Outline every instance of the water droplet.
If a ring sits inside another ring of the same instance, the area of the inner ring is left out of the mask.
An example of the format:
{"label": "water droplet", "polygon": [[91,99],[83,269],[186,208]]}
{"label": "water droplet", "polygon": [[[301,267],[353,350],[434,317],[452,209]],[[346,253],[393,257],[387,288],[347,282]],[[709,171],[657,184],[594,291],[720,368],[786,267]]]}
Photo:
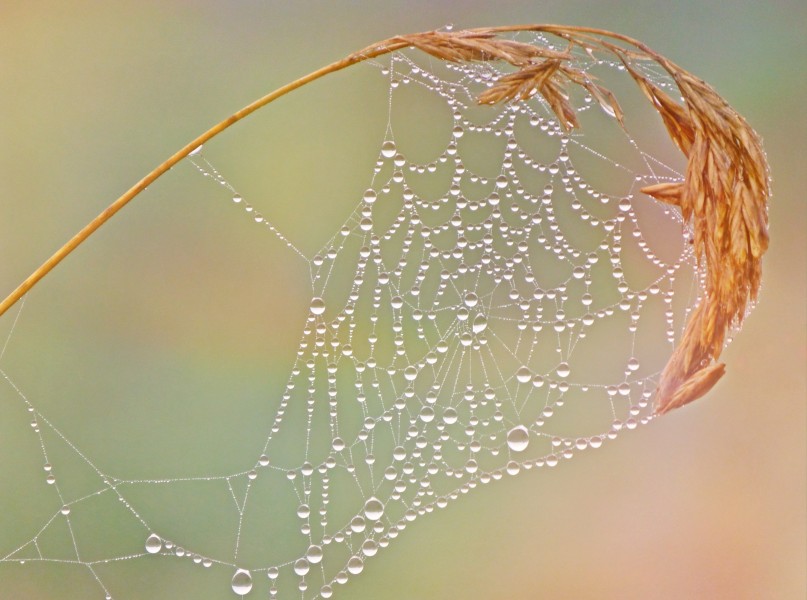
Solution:
{"label": "water droplet", "polygon": [[305,558],[299,558],[294,564],[294,571],[297,575],[302,576],[306,575],[310,569],[310,565],[309,561]]}
{"label": "water droplet", "polygon": [[413,381],[417,378],[418,372],[417,368],[414,366],[408,366],[404,371],[404,378],[408,381]]}
{"label": "water droplet", "polygon": [[474,319],[472,326],[473,332],[478,334],[485,330],[488,324],[487,318],[482,314],[478,314]]}
{"label": "water droplet", "polygon": [[635,371],[639,369],[640,365],[640,363],[638,359],[634,357],[633,357],[628,361],[627,366],[630,371]]}
{"label": "water droplet", "polygon": [[516,378],[519,383],[526,383],[530,382],[532,378],[532,374],[530,370],[525,366],[523,366],[517,370],[516,374]]}
{"label": "water droplet", "polygon": [[70,514],[71,510],[69,506],[65,505],[60,509],[61,514],[66,516]]}
{"label": "water droplet", "polygon": [[382,517],[384,509],[383,503],[375,497],[371,497],[366,502],[364,506],[364,512],[366,517],[371,520],[376,521]]}
{"label": "water droplet", "polygon": [[515,452],[521,452],[525,450],[529,443],[529,439],[530,435],[528,430],[524,425],[519,425],[510,430],[507,435],[507,443],[510,449]]}
{"label": "water droplet", "polygon": [[396,153],[396,146],[394,142],[390,140],[383,142],[381,149],[381,154],[386,158],[392,158]]}
{"label": "water droplet", "polygon": [[567,362],[563,362],[558,365],[556,371],[559,377],[567,377],[570,373],[570,367]]}
{"label": "water droplet", "polygon": [[367,539],[362,545],[361,549],[363,554],[366,556],[371,557],[377,554],[378,550],[378,545],[375,541],[371,539]]}
{"label": "water droplet", "polygon": [[325,599],[330,599],[333,595],[333,590],[331,586],[329,585],[324,585],[320,590],[320,596]]}
{"label": "water droplet", "polygon": [[377,197],[377,193],[372,189],[367,189],[363,196],[363,201],[367,204],[372,204],[376,201]]}
{"label": "water droplet", "polygon": [[145,548],[147,552],[151,554],[155,554],[159,552],[162,548],[162,541],[160,537],[156,534],[152,533],[153,534],[149,535],[145,543]]}
{"label": "water droplet", "polygon": [[237,594],[242,596],[247,594],[252,590],[253,584],[251,575],[248,570],[238,569],[234,575],[231,583],[233,591]]}
{"label": "water droplet", "polygon": [[469,307],[473,307],[477,305],[478,301],[478,296],[473,292],[467,292],[464,297],[464,303]]}
{"label": "water droplet", "polygon": [[314,297],[310,304],[310,312],[315,315],[320,315],[324,313],[326,306],[322,298],[318,297]]}
{"label": "water droplet", "polygon": [[203,145],[199,145],[189,153],[189,156],[195,156],[199,154],[202,150],[203,149]]}
{"label": "water droplet", "polygon": [[361,573],[363,569],[364,565],[363,561],[359,556],[354,556],[349,559],[347,565],[347,569],[349,573],[356,575]]}
{"label": "water droplet", "polygon": [[306,557],[309,562],[313,564],[317,564],[321,562],[323,557],[323,551],[321,547],[317,545],[310,545],[306,553]]}

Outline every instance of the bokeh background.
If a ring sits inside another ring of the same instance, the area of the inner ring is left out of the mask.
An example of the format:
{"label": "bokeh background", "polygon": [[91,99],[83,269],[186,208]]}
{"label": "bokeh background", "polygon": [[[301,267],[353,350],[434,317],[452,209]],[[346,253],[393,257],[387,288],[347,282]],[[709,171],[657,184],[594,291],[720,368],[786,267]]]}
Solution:
{"label": "bokeh background", "polygon": [[[477,490],[447,510],[417,521],[340,593],[344,598],[804,598],[807,587],[805,512],[805,417],[807,350],[804,172],[807,132],[804,67],[807,12],[803,2],[559,2],[427,2],[3,1],[0,13],[0,290],[9,291],[58,246],[161,160],[212,124],[261,94],[378,39],[453,24],[456,28],[531,22],[576,24],[606,28],[636,37],[713,84],[763,135],[772,170],[771,239],[761,303],[725,355],[729,374],[705,399],[558,469],[509,478]],[[179,172],[128,207],[30,294],[0,365],[44,414],[103,467],[134,476],[159,457],[167,471],[227,472],[264,427],[260,417],[264,390],[284,382],[308,294],[298,268],[269,236],[245,234],[239,219],[200,178]],[[386,119],[384,96],[342,73],[284,100],[244,123],[208,151],[233,182],[309,252],[341,221],[366,180]],[[42,459],[20,401],[4,385],[0,412],[0,555],[58,506],[43,482]],[[82,567],[0,564],[0,598],[102,598],[101,592]],[[233,597],[192,572],[143,571],[134,560],[108,576],[115,599]],[[101,505],[93,522],[76,524],[91,538],[118,526],[116,507]],[[179,506],[160,496],[154,515],[193,507],[190,495]],[[3,340],[13,326],[15,309],[0,319]]]}

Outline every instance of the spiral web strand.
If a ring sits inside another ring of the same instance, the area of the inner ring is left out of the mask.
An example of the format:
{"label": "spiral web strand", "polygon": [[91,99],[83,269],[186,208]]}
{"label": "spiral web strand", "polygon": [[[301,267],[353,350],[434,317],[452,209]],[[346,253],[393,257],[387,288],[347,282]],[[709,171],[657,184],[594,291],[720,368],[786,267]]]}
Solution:
{"label": "spiral web strand", "polygon": [[[681,179],[680,174],[638,147],[637,140],[618,128],[620,154],[591,142],[586,132],[566,132],[539,97],[495,107],[477,107],[475,97],[502,73],[494,64],[438,65],[397,52],[376,68],[389,86],[390,118],[369,183],[343,226],[310,258],[253,206],[199,148],[187,158],[192,168],[227,192],[227,199],[288,248],[283,260],[304,260],[310,271],[311,299],[295,358],[263,445],[242,471],[220,475],[161,478],[157,464],[154,479],[122,480],[102,470],[26,397],[4,370],[5,386],[28,408],[41,450],[49,493],[57,494],[61,507],[27,540],[2,540],[2,563],[54,562],[87,569],[107,598],[127,598],[127,591],[108,587],[98,569],[119,561],[186,560],[227,574],[234,594],[245,595],[268,583],[269,597],[330,598],[364,570],[366,562],[389,545],[412,521],[441,510],[476,487],[520,472],[551,468],[652,420],[652,397],[661,371],[702,291],[702,279],[678,213],[637,192],[644,185]],[[236,518],[235,545],[213,554],[152,525],[134,500],[153,489],[195,485],[196,494],[227,492]],[[132,525],[117,546],[128,549],[97,560],[83,560],[70,520],[100,495],[119,498]],[[449,118],[441,149],[429,158],[423,148],[407,149],[406,130],[396,135],[398,117],[420,109],[398,96],[412,89],[435,100]],[[89,468],[96,482],[94,492],[76,498],[63,492],[57,475],[62,454],[70,454]],[[50,529],[65,526],[75,551],[73,557],[49,556],[38,543]],[[259,555],[247,541],[280,526],[293,530],[282,544],[269,544]],[[614,120],[583,94],[574,99],[580,119]],[[578,66],[587,71],[620,69],[581,53]],[[645,75],[667,88],[672,85],[648,65]]]}

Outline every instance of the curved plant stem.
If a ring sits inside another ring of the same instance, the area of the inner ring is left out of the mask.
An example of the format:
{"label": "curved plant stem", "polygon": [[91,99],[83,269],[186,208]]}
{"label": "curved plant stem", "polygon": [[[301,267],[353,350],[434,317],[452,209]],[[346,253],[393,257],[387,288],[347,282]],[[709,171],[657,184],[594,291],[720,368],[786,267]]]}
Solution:
{"label": "curved plant stem", "polygon": [[357,63],[401,48],[407,44],[380,42],[328,65],[283,86],[251,103],[214,126],[187,144],[151,171],[105,209],[60,248],[28,277],[0,303],[0,317],[9,309],[39,281],[122,208],[180,161],[197,148],[253,112],[296,89],[324,76]]}
{"label": "curved plant stem", "polygon": [[[57,265],[122,208],[191,152],[251,113],[298,88],[327,75],[368,59],[383,55],[412,45],[408,38],[413,36],[397,36],[373,44],[338,61],[332,63],[281,87],[251,103],[211,128],[187,144],[150,172],[111,204],[53,254],[0,303],[0,317]],[[623,35],[595,28],[554,25],[518,25],[470,29],[465,32],[472,34],[493,34],[522,31],[539,31],[566,37],[571,34],[607,36],[633,45],[652,56],[660,62],[666,61],[639,41]],[[419,35],[427,36],[436,32],[427,32]]]}

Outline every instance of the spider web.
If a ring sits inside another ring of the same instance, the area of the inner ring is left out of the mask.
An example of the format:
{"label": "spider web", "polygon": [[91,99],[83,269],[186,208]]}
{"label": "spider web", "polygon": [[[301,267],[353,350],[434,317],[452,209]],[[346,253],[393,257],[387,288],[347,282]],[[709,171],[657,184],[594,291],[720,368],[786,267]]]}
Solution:
{"label": "spider web", "polygon": [[[414,521],[444,509],[476,487],[527,471],[547,469],[612,442],[622,433],[650,422],[656,381],[702,291],[702,276],[688,241],[690,233],[677,212],[637,192],[647,184],[682,179],[676,170],[640,148],[640,134],[627,133],[584,92],[572,92],[582,131],[566,132],[540,97],[495,107],[478,107],[475,97],[505,72],[496,64],[443,64],[397,52],[385,62],[373,62],[388,90],[389,118],[366,189],[356,192],[357,205],[312,256],[272,222],[271,208],[259,209],[199,147],[181,167],[199,174],[236,210],[231,219],[248,218],[283,245],[285,255],[271,258],[306,264],[311,298],[287,381],[266,393],[274,416],[265,426],[264,443],[238,471],[202,466],[184,476],[166,475],[156,463],[150,476],[127,478],[105,468],[30,399],[4,368],[4,406],[14,402],[28,412],[46,483],[39,492],[56,508],[35,528],[20,537],[0,535],[0,563],[43,564],[88,572],[101,597],[130,598],[128,589],[108,584],[110,566],[159,561],[171,570],[187,564],[226,580],[236,595],[256,594],[263,587],[270,597],[331,598]],[[207,497],[219,500],[228,535],[214,543],[187,534],[184,520],[203,530],[210,525],[195,513],[195,499]],[[619,74],[621,66],[581,53],[576,66],[596,76]],[[115,525],[100,533],[90,525],[114,511]],[[660,86],[673,86],[648,63],[642,72]],[[53,551],[55,538],[68,543]],[[530,42],[550,45],[538,35]]]}

